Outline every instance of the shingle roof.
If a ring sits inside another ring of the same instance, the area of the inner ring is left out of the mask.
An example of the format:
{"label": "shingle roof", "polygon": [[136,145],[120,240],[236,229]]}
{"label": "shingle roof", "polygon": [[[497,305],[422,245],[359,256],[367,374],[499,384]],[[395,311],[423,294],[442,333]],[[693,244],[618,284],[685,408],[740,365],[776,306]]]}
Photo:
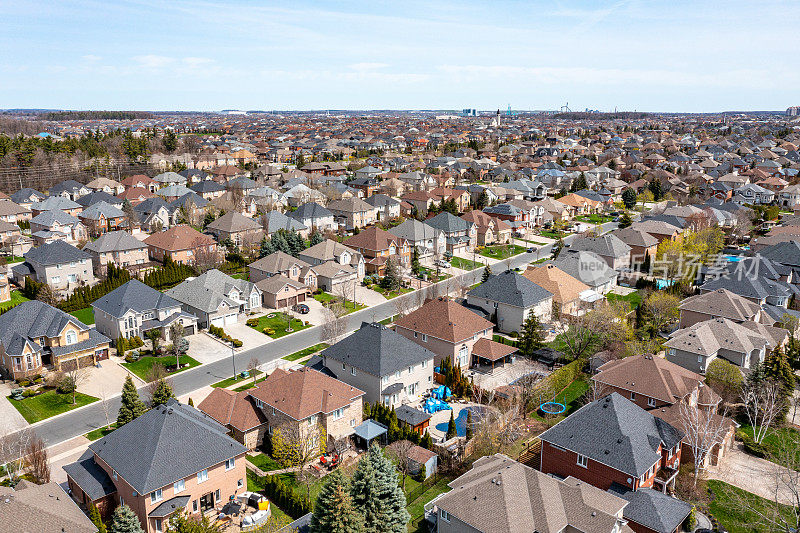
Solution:
{"label": "shingle roof", "polygon": [[231,211],[223,215],[207,225],[207,229],[212,230],[217,230],[232,233],[251,230],[258,230],[262,228],[258,222],[235,211]]}
{"label": "shingle roof", "polygon": [[[374,376],[382,377],[416,364],[434,359],[432,352],[381,324],[364,322],[361,328],[323,351],[321,356],[355,367]],[[337,374],[338,368],[332,368],[333,373]]]}
{"label": "shingle roof", "polygon": [[426,224],[445,233],[451,233],[464,231],[468,231],[473,224],[450,213],[445,211],[425,221]]}
{"label": "shingle roof", "polygon": [[583,291],[590,289],[590,287],[566,273],[553,264],[547,264],[536,267],[530,264],[527,269],[522,275],[536,284],[541,287],[552,293],[554,300],[561,304],[573,302],[577,300]]}
{"label": "shingle roof", "polygon": [[0,522],[4,531],[22,532],[35,531],[39,533],[95,533],[97,529],[83,512],[57,482],[51,482],[41,485],[21,481],[15,489],[8,487],[0,487]]}
{"label": "shingle roof", "polygon": [[405,404],[395,407],[395,413],[399,421],[404,422],[412,426],[416,426],[421,424],[430,419],[432,415],[429,413],[411,407]]}
{"label": "shingle roof", "polygon": [[112,218],[120,218],[125,216],[125,213],[120,209],[104,201],[100,201],[91,205],[80,213],[79,217],[92,220],[100,220],[102,216],[107,219]]}
{"label": "shingle roof", "polygon": [[26,260],[42,265],[55,265],[74,262],[91,258],[89,254],[69,244],[62,240],[57,240],[32,249],[23,255]]}
{"label": "shingle roof", "polygon": [[402,246],[404,240],[385,230],[381,229],[376,226],[371,226],[345,240],[342,244],[355,249],[363,249],[373,251],[380,251],[389,249],[392,243],[397,247]]}
{"label": "shingle roof", "polygon": [[101,253],[114,251],[135,250],[146,249],[147,245],[142,241],[134,237],[125,231],[120,230],[111,232],[104,234],[96,240],[89,243],[82,249],[85,251],[93,251],[97,253]]}
{"label": "shingle roof", "polygon": [[658,491],[649,488],[645,488],[634,491],[615,483],[611,485],[609,492],[629,501],[622,514],[625,518],[658,533],[672,533],[677,530],[687,517],[692,509],[692,505]]}
{"label": "shingle roof", "polygon": [[116,318],[121,317],[130,309],[140,313],[152,310],[180,307],[180,302],[161,292],[137,280],[133,279],[95,301],[91,306],[105,312]]}
{"label": "shingle roof", "polygon": [[51,226],[55,223],[63,225],[73,225],[80,222],[77,218],[61,210],[48,210],[40,213],[31,219],[31,224],[46,226]]}
{"label": "shingle roof", "polygon": [[699,313],[727,318],[736,321],[752,320],[753,317],[758,314],[761,306],[739,295],[722,288],[709,292],[700,294],[687,298],[680,303],[679,308],[682,311],[691,311]]}
{"label": "shingle roof", "polygon": [[116,492],[116,488],[106,471],[101,468],[94,460],[94,455],[90,450],[86,450],[78,461],[64,466],[63,469],[79,486],[87,495],[91,500],[95,501]]}
{"label": "shingle roof", "polygon": [[661,454],[657,452],[659,445],[672,449],[683,437],[683,433],[615,392],[604,398],[591,402],[540,435],[542,440],[575,452],[637,478],[646,472],[661,459]]}
{"label": "shingle roof", "polygon": [[262,224],[265,223],[267,228],[267,232],[271,234],[281,229],[301,231],[308,229],[304,224],[276,210],[272,210],[262,217]]}
{"label": "shingle roof", "polygon": [[579,237],[571,241],[571,250],[593,252],[603,257],[608,257],[619,258],[631,252],[631,247],[613,234],[608,234],[597,237]]}
{"label": "shingle roof", "polygon": [[249,395],[249,391],[233,391],[222,388],[214,388],[210,394],[196,407],[203,412],[221,424],[226,426],[230,425],[240,431],[245,432],[263,424],[267,421],[263,411],[256,406],[253,398]]}
{"label": "shingle roof", "polygon": [[548,262],[547,264],[553,264],[574,278],[592,287],[597,287],[617,278],[618,273],[609,267],[603,259],[593,252],[564,250],[552,263]]}
{"label": "shingle roof", "polygon": [[207,235],[202,234],[188,225],[179,225],[161,232],[153,234],[146,238],[144,242],[149,245],[168,251],[176,251],[190,249],[201,246],[214,244],[215,242],[213,238]]}
{"label": "shingle roof", "polygon": [[703,383],[704,377],[663,358],[650,355],[641,355],[610,361],[599,367],[599,372],[591,378],[595,381],[633,392],[671,404],[675,403],[699,387]]}
{"label": "shingle roof", "polygon": [[487,329],[491,329],[495,326],[489,321],[449,299],[440,298],[429,301],[416,310],[398,319],[395,323],[399,326],[451,342],[459,342]]}
{"label": "shingle roof", "polygon": [[166,405],[152,409],[125,425],[90,445],[89,449],[95,453],[113,469],[140,494],[148,493],[246,452],[245,447],[227,435],[227,429],[192,407],[183,405],[171,398]]}
{"label": "shingle roof", "polygon": [[524,276],[512,271],[507,271],[499,274],[490,276],[487,280],[468,292],[468,296],[489,300],[527,309],[553,296],[551,292],[543,288]]}
{"label": "shingle roof", "polygon": [[255,285],[248,281],[234,278],[216,269],[212,269],[193,279],[185,281],[165,293],[171,297],[183,303],[206,312],[212,312],[217,310],[223,302],[231,308],[238,310],[240,304],[227,296],[234,287],[247,298]]}
{"label": "shingle roof", "polygon": [[788,335],[788,331],[782,328],[764,325],[752,322],[744,322],[739,324],[725,318],[716,318],[697,323],[687,328],[676,330],[664,344],[667,347],[703,356],[712,356],[722,349],[738,353],[744,353],[748,354],[755,350],[768,346],[774,347],[780,344]]}

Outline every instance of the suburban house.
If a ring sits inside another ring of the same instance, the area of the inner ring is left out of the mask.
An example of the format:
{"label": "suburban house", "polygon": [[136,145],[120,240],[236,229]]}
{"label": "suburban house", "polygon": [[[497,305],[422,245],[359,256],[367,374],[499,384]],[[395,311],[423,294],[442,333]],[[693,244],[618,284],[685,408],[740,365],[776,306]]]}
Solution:
{"label": "suburban house", "polygon": [[133,206],[135,212],[141,227],[150,231],[156,232],[176,225],[179,213],[179,210],[175,209],[160,196],[156,196],[144,200]]}
{"label": "suburban house", "polygon": [[109,339],[93,328],[89,328],[75,317],[38,300],[32,300],[21,303],[0,315],[0,360],[5,372],[14,379],[40,374],[45,366],[59,370],[94,365],[99,361],[108,358]]}
{"label": "suburban house", "polygon": [[542,441],[540,469],[544,474],[552,474],[562,478],[572,476],[607,491],[615,483],[631,490],[656,487],[663,491],[674,484],[680,463],[682,432],[615,392],[588,404],[540,435]]}
{"label": "suburban house", "polygon": [[261,446],[267,433],[267,419],[262,410],[257,405],[249,390],[237,392],[220,387],[213,389],[210,394],[196,407],[201,411],[229,430],[231,436],[249,450],[253,450]]}
{"label": "suburban house", "polygon": [[127,177],[120,183],[128,190],[132,188],[143,188],[154,194],[159,189],[159,183],[147,176],[142,174],[138,174]]}
{"label": "suburban house", "polygon": [[147,331],[158,329],[167,342],[171,341],[171,326],[176,322],[182,326],[185,335],[191,335],[197,332],[197,318],[181,310],[181,303],[161,292],[137,280],[133,279],[103,296],[91,304],[93,310],[96,330],[113,340],[122,337],[129,338],[138,336],[142,339]]}
{"label": "suburban house", "polygon": [[[31,205],[31,209],[29,213],[25,210],[18,215],[17,220],[7,220],[11,222],[28,219],[32,216],[35,216],[45,211],[56,210],[61,210],[73,216],[78,216],[84,208],[81,205],[73,201],[61,196],[50,196],[44,200]],[[7,200],[3,200],[0,206],[6,205]],[[4,214],[2,209],[0,209],[0,215]]]}
{"label": "suburban house", "polygon": [[628,503],[625,499],[572,477],[560,478],[547,475],[499,453],[477,459],[469,471],[447,484],[452,489],[434,499],[429,507],[436,512],[436,533],[510,533],[523,532],[556,533],[586,532],[599,533],[633,533],[623,516],[624,510]]}
{"label": "suburban house", "polygon": [[58,483],[51,481],[41,485],[22,479],[13,487],[0,486],[0,519],[5,530],[12,531],[29,531],[33,523],[37,533],[96,533],[98,529]]}
{"label": "suburban house", "polygon": [[354,429],[362,422],[364,392],[354,387],[316,370],[305,368],[293,371],[288,371],[278,368],[248,392],[255,399],[256,405],[263,413],[267,420],[268,433],[272,432],[274,428],[289,424],[304,432],[317,425],[322,425],[329,443],[335,443],[347,438],[354,433]]}
{"label": "suburban house", "polygon": [[120,209],[104,201],[101,201],[90,206],[85,209],[77,216],[86,227],[90,235],[97,237],[105,233],[118,230],[128,226],[126,214]]}
{"label": "suburban house", "polygon": [[11,255],[19,257],[25,254],[33,245],[32,240],[27,236],[22,234],[21,229],[17,224],[0,220],[0,248]]}
{"label": "suburban house", "polygon": [[614,483],[607,492],[623,499],[628,502],[623,511],[623,517],[627,522],[628,527],[636,533],[680,533],[686,520],[693,508],[691,504],[653,489],[641,488],[635,491]]}
{"label": "suburban house", "polygon": [[323,351],[318,365],[314,367],[331,374],[338,379],[365,392],[365,401],[372,403],[380,403],[395,408],[403,404],[414,403],[421,399],[423,394],[431,389],[434,385],[433,381],[434,353],[381,324],[364,322],[358,330]]}
{"label": "suburban house", "polygon": [[23,207],[8,199],[0,199],[0,221],[3,221],[16,224],[18,222],[32,219],[32,214],[30,209]]}
{"label": "suburban house", "polygon": [[79,219],[60,210],[44,211],[30,220],[30,227],[31,235],[38,241],[45,239],[49,242],[52,236],[54,241],[61,239],[73,243],[87,240],[88,236],[86,228]]}
{"label": "suburban house", "polygon": [[460,217],[476,226],[477,245],[484,246],[496,243],[502,243],[509,242],[512,234],[512,227],[501,219],[481,211],[477,210],[471,210]]}
{"label": "suburban house", "polygon": [[219,327],[237,323],[239,315],[260,309],[262,305],[262,291],[251,282],[234,278],[216,269],[212,269],[193,279],[189,279],[166,291],[167,295],[180,302],[183,310],[197,317],[199,328],[207,328],[212,325]]}
{"label": "suburban house", "polygon": [[446,250],[455,255],[459,253],[467,253],[473,249],[477,241],[477,228],[474,224],[445,211],[425,221],[426,224],[445,234]]}
{"label": "suburban house", "polygon": [[83,247],[83,251],[89,253],[96,273],[105,272],[109,263],[113,263],[115,266],[137,270],[149,262],[148,249],[146,244],[122,230],[107,233]]}
{"label": "suburban house", "polygon": [[280,230],[295,231],[306,239],[310,233],[310,229],[298,221],[276,210],[272,210],[261,216],[260,221],[266,232],[271,235]]}
{"label": "suburban house", "polygon": [[348,230],[352,230],[356,228],[362,228],[376,222],[378,218],[377,208],[357,197],[346,198],[331,202],[327,205],[327,209],[332,212],[338,224]]}
{"label": "suburban house", "polygon": [[578,316],[592,307],[593,301],[598,294],[587,285],[566,273],[553,264],[547,264],[538,266],[530,265],[522,275],[540,287],[553,294],[554,308],[559,315]]}
{"label": "suburban house", "polygon": [[[341,282],[354,280],[361,281],[365,274],[365,260],[362,254],[351,248],[331,239],[327,239],[300,252],[297,258],[315,267],[320,266],[327,263],[324,274],[320,272],[320,268],[315,268],[318,276],[327,278],[326,282],[319,280],[317,285],[329,292],[333,292],[333,287]],[[333,273],[344,271],[348,273],[344,278],[338,274]]]}
{"label": "suburban house", "polygon": [[104,177],[99,177],[85,184],[87,188],[93,191],[101,191],[113,195],[119,194],[125,190],[125,186],[117,181]]}
{"label": "suburban house", "polygon": [[376,209],[377,215],[377,220],[385,222],[400,217],[401,213],[401,203],[397,200],[385,194],[374,194],[374,195],[367,197],[364,201]]}
{"label": "suburban house", "polygon": [[724,289],[717,290],[698,294],[685,299],[679,304],[680,316],[680,328],[687,328],[697,323],[716,318],[725,318],[737,323],[754,322],[770,325],[774,325],[774,320],[762,310],[762,307],[748,299]]}
{"label": "suburban house", "polygon": [[388,231],[399,238],[407,241],[413,252],[415,246],[421,260],[443,256],[446,250],[446,239],[443,232],[413,218],[409,218],[397,226],[390,228]]}
{"label": "suburban house", "polygon": [[237,246],[241,246],[246,243],[257,243],[264,235],[262,227],[260,223],[235,211],[231,211],[221,216],[206,226],[206,231],[215,236],[218,242],[222,242],[229,239]]}
{"label": "suburban house", "polygon": [[647,233],[656,238],[660,243],[664,241],[678,241],[682,239],[682,228],[663,221],[649,219],[633,223],[629,228]]}
{"label": "suburban house", "polygon": [[411,250],[408,242],[376,226],[372,226],[345,240],[344,244],[360,253],[364,257],[366,271],[381,276],[385,275],[386,264],[390,259],[395,262],[396,266],[408,268],[410,264]]}
{"label": "suburban house", "polygon": [[103,516],[109,517],[116,506],[123,503],[135,512],[145,533],[161,533],[166,530],[169,518],[181,508],[193,516],[218,516],[221,506],[247,490],[245,465],[247,448],[227,435],[228,429],[192,407],[170,399],[166,404],[155,407],[127,424],[91,444],[78,461],[64,467],[72,497],[83,508],[95,503]]}
{"label": "suburban house", "polygon": [[202,234],[188,225],[178,225],[163,231],[149,235],[143,242],[147,245],[151,257],[156,260],[162,262],[168,257],[175,262],[181,263],[192,264],[196,262],[199,255],[213,257],[217,255],[217,244],[212,237]]}
{"label": "suburban house", "polygon": [[339,228],[336,222],[334,214],[326,208],[315,202],[308,202],[301,205],[295,210],[287,215],[314,231],[319,231],[323,232],[328,230],[335,231]]}
{"label": "suburban house", "polygon": [[521,333],[526,319],[532,314],[544,323],[550,321],[553,304],[553,294],[522,275],[512,271],[507,271],[496,275],[492,275],[485,281],[467,293],[467,303],[471,306],[479,307],[490,316],[494,315],[499,331],[507,333],[514,332]]}
{"label": "suburban house", "polygon": [[262,292],[262,303],[265,308],[276,309],[290,308],[297,304],[302,303],[311,297],[313,289],[301,281],[280,274],[265,278],[255,283],[255,286]]}
{"label": "suburban house", "polygon": [[[599,395],[603,395],[615,392],[629,399],[637,405],[677,428],[682,428],[686,416],[680,411],[696,406],[708,412],[712,412],[718,422],[722,418],[716,413],[721,399],[709,386],[705,385],[703,376],[686,369],[661,357],[646,354],[606,362],[598,368],[598,372],[592,378]],[[705,467],[709,464],[715,466],[732,445],[736,426],[730,419],[725,419],[726,431],[713,446],[707,456]],[[684,462],[694,461],[691,443],[685,438],[682,443],[682,457]]]}
{"label": "suburban house", "polygon": [[651,261],[655,260],[659,240],[649,233],[632,227],[622,229],[618,229],[610,233],[629,247],[630,247],[630,253],[631,265],[624,265],[629,266],[640,264],[649,256]]}
{"label": "suburban house", "polygon": [[313,290],[317,288],[317,278],[314,267],[303,261],[281,251],[277,251],[257,260],[249,265],[250,281],[255,283],[271,277],[281,275],[296,281],[299,281]]}
{"label": "suburban house", "polygon": [[437,365],[445,358],[449,358],[453,365],[460,365],[464,370],[469,366],[474,345],[481,339],[491,340],[494,325],[483,317],[447,298],[438,298],[429,301],[419,308],[395,321],[395,329],[398,333],[433,352]]}
{"label": "suburban house", "polygon": [[618,272],[608,266],[605,260],[593,252],[587,251],[574,251],[565,248],[554,261],[545,263],[554,265],[569,275],[585,284],[598,293],[604,295],[617,285]]}
{"label": "suburban house", "polygon": [[766,355],[776,348],[784,345],[788,338],[788,330],[782,328],[751,322],[736,323],[726,318],[716,318],[698,322],[687,328],[679,329],[673,332],[665,343],[667,359],[691,371],[704,374],[712,361],[718,357],[745,369],[750,369],[756,364],[764,361]]}
{"label": "suburban house", "polygon": [[95,280],[91,258],[89,254],[62,240],[57,240],[31,249],[24,255],[26,261],[11,268],[15,279],[20,284],[24,284],[24,278],[30,276],[38,282],[47,284],[55,291],[69,291],[80,285],[92,285]]}
{"label": "suburban house", "polygon": [[617,237],[611,234],[593,237],[580,236],[572,240],[571,244],[570,251],[578,251],[592,252],[603,259],[612,270],[619,270],[630,266],[631,262],[631,247],[626,244]]}

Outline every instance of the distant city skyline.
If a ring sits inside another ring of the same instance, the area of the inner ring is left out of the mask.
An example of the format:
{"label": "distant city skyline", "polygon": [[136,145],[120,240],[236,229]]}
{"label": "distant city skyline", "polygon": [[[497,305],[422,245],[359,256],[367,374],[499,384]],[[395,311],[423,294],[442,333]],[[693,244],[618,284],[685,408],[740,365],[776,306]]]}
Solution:
{"label": "distant city skyline", "polygon": [[552,2],[499,1],[491,2],[294,2],[281,4],[243,0],[220,2],[177,0],[166,4],[152,0],[120,1],[70,0],[54,2],[0,0],[3,17],[0,22],[0,108],[116,109],[217,111],[222,109],[265,110],[464,109],[557,109],[568,103],[572,110],[694,112],[780,110],[800,104],[799,77],[794,51],[800,49],[800,32],[796,32],[800,3],[774,0],[756,3],[733,0],[721,6],[686,1]]}

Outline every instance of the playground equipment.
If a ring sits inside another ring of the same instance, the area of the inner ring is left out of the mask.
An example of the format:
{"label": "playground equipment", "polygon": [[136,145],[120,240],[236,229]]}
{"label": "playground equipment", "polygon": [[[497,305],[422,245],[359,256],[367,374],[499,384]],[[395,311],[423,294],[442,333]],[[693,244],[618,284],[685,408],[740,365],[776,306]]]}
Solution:
{"label": "playground equipment", "polygon": [[556,415],[560,414],[566,411],[566,406],[565,404],[553,401],[543,403],[538,407],[541,412],[545,414]]}

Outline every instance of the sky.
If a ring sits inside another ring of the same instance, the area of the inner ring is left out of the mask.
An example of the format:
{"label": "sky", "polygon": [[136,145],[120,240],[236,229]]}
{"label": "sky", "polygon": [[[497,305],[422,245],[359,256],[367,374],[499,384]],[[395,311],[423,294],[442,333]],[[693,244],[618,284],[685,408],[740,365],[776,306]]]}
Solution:
{"label": "sky", "polygon": [[224,109],[292,110],[359,109],[499,109],[535,110],[559,108],[640,111],[709,112],[728,110],[781,110],[800,103],[800,70],[798,66],[800,3],[796,0],[687,0],[555,1],[469,0],[315,1],[87,0],[0,0],[0,108],[27,108],[214,111]]}

